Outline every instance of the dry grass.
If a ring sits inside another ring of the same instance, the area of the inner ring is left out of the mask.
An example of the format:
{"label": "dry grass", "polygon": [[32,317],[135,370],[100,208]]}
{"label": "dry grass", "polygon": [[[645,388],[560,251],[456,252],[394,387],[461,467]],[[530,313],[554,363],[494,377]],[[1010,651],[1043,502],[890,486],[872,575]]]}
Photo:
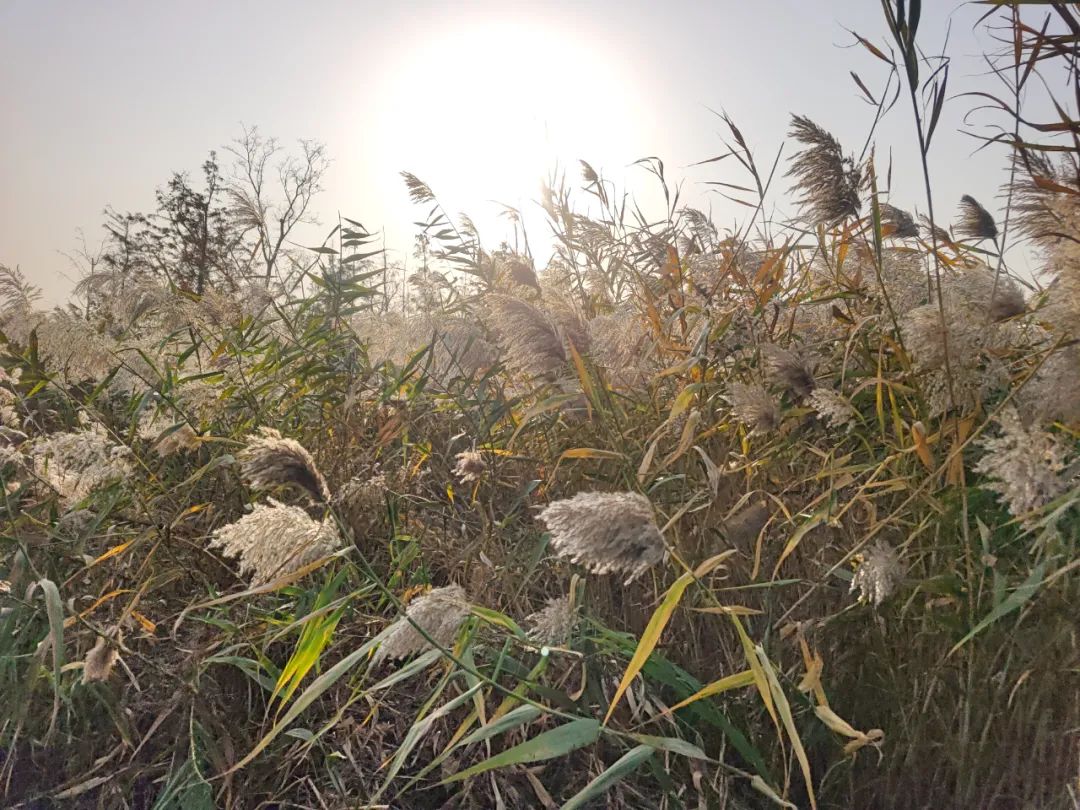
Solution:
{"label": "dry grass", "polygon": [[[628,220],[616,189],[586,165],[587,214],[561,186],[544,195],[557,253],[545,270],[506,249],[487,254],[473,226],[453,227],[428,185],[407,174],[411,196],[431,212],[420,291],[404,311],[393,274],[362,254],[366,234],[344,228],[308,271],[318,283],[252,298],[243,288],[190,293],[143,279],[135,312],[37,313],[25,278],[1,275],[0,457],[5,525],[0,541],[0,789],[10,807],[557,807],[591,800],[609,807],[1075,807],[1079,791],[1080,665],[1075,608],[1080,595],[1080,421],[1076,348],[1076,152],[1065,149],[1061,168],[1018,144],[1012,216],[1047,255],[1049,284],[1013,278],[1000,255],[1010,228],[968,197],[953,237],[937,223],[921,238],[913,217],[885,201],[872,163],[855,161],[821,125],[795,117],[794,197],[804,208],[799,222],[761,222],[770,181],[759,173],[741,132],[728,121],[756,212],[740,233],[721,233],[700,212],[674,207],[660,224]],[[928,144],[940,78],[911,71],[915,32],[890,6],[896,60],[890,77],[929,101],[917,135]],[[1076,80],[1070,49],[1005,8],[994,19],[1017,28],[1023,60],[1043,52]]]}

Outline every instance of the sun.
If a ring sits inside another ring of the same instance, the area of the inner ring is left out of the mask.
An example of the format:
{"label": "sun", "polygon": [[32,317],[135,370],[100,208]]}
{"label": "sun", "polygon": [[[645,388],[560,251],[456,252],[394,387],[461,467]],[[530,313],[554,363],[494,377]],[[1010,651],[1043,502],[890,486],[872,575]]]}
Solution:
{"label": "sun", "polygon": [[557,164],[564,166],[582,157],[600,161],[623,152],[624,133],[632,132],[637,124],[628,75],[612,56],[569,33],[522,21],[503,21],[449,28],[400,52],[398,64],[388,65],[375,104],[376,153],[389,166],[414,172],[462,210],[490,200],[521,208],[539,197],[540,185]]}

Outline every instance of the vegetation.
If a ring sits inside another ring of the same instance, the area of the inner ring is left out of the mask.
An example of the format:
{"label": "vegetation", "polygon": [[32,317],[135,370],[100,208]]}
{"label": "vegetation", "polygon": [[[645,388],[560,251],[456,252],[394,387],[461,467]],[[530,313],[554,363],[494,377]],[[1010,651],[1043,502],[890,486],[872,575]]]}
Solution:
{"label": "vegetation", "polygon": [[[1062,104],[1060,121],[1031,122],[1019,105],[1034,80],[1080,89],[1080,12],[1058,3],[1039,16],[1004,3],[987,14],[1009,47],[990,61],[1006,92],[987,98],[1007,121],[995,143],[1012,161],[1004,221],[967,196],[952,230],[945,228],[925,160],[946,95],[948,62],[920,51],[918,2],[883,5],[890,44],[856,38],[888,71],[879,93],[855,78],[883,120],[903,127],[909,101],[926,184],[924,225],[892,201],[872,154],[853,157],[814,119],[793,117],[787,175],[802,218],[784,223],[764,217],[783,165],[763,173],[734,122],[724,157],[746,174],[725,186],[749,211],[740,231],[720,233],[703,213],[681,205],[658,159],[645,160],[668,204],[663,218],[651,222],[588,164],[580,193],[554,179],[542,200],[556,248],[539,272],[527,252],[485,249],[473,223],[444,210],[423,180],[404,175],[423,217],[418,269],[407,276],[384,260],[372,231],[344,217],[322,245],[300,252],[288,237],[309,212],[325,163],[317,144],[272,169],[277,145],[246,132],[225,171],[210,157],[201,192],[177,174],[149,216],[109,214],[107,251],[89,261],[79,299],[65,310],[41,311],[23,275],[5,267],[1,287],[0,470],[3,498],[0,634],[0,786],[6,805],[25,808],[490,807],[1077,807],[1080,691],[1076,611],[1080,590],[1080,127]],[[1042,251],[1046,272],[1033,280],[1011,272],[1002,254],[1018,234]]]}

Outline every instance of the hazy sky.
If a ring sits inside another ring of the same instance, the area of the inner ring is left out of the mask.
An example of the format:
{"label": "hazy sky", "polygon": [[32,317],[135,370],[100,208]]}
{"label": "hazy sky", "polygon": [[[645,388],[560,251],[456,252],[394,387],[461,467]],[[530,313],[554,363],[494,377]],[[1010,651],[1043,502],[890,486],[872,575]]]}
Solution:
{"label": "hazy sky", "polygon": [[[146,212],[173,169],[197,172],[207,153],[237,136],[243,122],[286,143],[302,137],[323,141],[333,162],[317,205],[323,223],[336,222],[337,212],[386,231],[389,246],[407,253],[419,212],[412,208],[397,172],[405,168],[430,183],[447,208],[473,215],[489,248],[507,234],[492,199],[536,210],[538,179],[553,163],[586,159],[617,183],[645,189],[650,179],[630,163],[649,154],[664,158],[671,178],[683,180],[686,200],[704,207],[712,202],[721,226],[742,213],[710,192],[704,181],[746,182],[732,161],[695,168],[689,165],[722,152],[723,126],[710,110],[726,110],[742,129],[760,164],[769,165],[784,140],[791,112],[809,115],[854,151],[861,149],[874,115],[848,75],[854,69],[877,94],[887,68],[851,40],[847,27],[882,45],[886,28],[877,0],[654,2],[640,0],[549,2],[220,2],[0,0],[0,106],[4,120],[0,167],[0,262],[19,267],[46,291],[49,304],[61,301],[74,281],[67,258],[82,227],[92,247],[100,241],[103,207]],[[994,211],[1006,164],[1000,147],[973,154],[979,142],[958,132],[973,101],[959,97],[947,104],[930,158],[939,219],[952,219],[960,194],[971,193]],[[1000,90],[978,54],[992,42],[974,23],[985,8],[938,0],[926,2],[919,39],[927,51],[938,49],[952,20],[950,95],[968,90]],[[925,210],[909,107],[901,102],[878,128],[878,171],[893,159],[893,203]],[[995,118],[984,114],[967,127],[981,132]],[[330,224],[300,238],[316,244]]]}

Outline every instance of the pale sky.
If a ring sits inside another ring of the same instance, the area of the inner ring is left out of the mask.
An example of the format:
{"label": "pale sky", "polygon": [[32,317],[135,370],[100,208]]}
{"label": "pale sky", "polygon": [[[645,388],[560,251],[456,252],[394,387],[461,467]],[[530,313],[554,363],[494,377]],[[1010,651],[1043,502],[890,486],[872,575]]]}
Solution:
{"label": "pale sky", "polygon": [[[542,241],[537,189],[541,175],[558,160],[578,180],[576,158],[585,159],[621,186],[645,190],[650,176],[630,163],[651,154],[664,159],[671,180],[683,180],[685,201],[715,210],[720,227],[745,214],[710,191],[705,181],[746,182],[732,160],[697,168],[689,165],[721,153],[724,127],[710,110],[726,110],[744,133],[764,171],[785,139],[790,113],[805,114],[837,136],[849,151],[860,151],[874,115],[848,74],[853,70],[878,94],[887,69],[861,47],[853,47],[848,28],[883,46],[886,28],[878,0],[655,2],[636,0],[560,2],[295,2],[0,0],[0,106],[4,120],[0,167],[0,263],[18,267],[45,290],[48,304],[62,302],[75,280],[64,252],[77,248],[79,227],[93,246],[101,240],[102,208],[149,212],[155,191],[177,169],[197,174],[207,153],[239,135],[242,122],[286,143],[302,137],[323,141],[333,161],[316,207],[324,225],[299,237],[302,243],[317,244],[340,213],[386,231],[389,246],[406,255],[421,212],[410,205],[398,172],[409,170],[430,184],[448,209],[473,216],[489,249],[510,234],[491,199],[525,207],[534,242]],[[995,213],[1006,166],[1003,147],[974,152],[979,142],[958,132],[972,99],[949,101],[932,148],[930,162],[939,220],[951,221],[961,194],[970,193]],[[952,20],[950,96],[968,90],[1001,91],[978,54],[991,40],[973,25],[986,7],[936,0],[925,2],[919,42],[936,53]],[[879,173],[893,160],[892,203],[926,211],[909,105],[902,99],[879,127],[877,141]],[[779,180],[770,199],[784,211],[787,180]],[[1000,117],[972,118],[974,130]]]}

